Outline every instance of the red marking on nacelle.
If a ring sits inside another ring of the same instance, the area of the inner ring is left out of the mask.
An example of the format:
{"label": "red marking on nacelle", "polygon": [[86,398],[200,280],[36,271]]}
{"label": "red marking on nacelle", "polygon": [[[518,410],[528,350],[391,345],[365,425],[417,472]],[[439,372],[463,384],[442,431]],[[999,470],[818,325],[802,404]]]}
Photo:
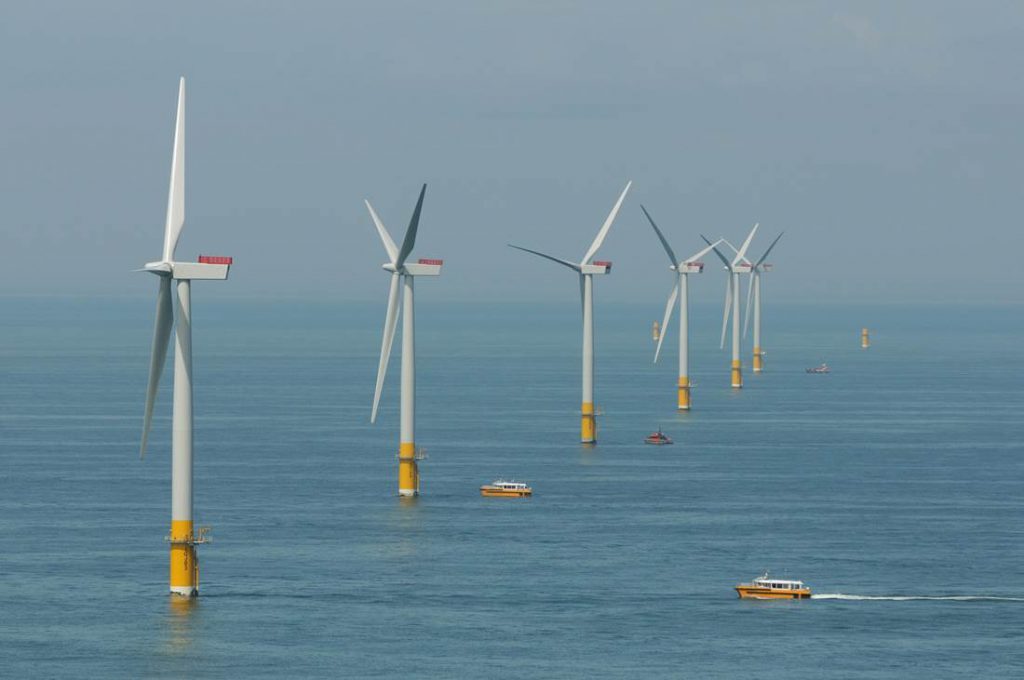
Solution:
{"label": "red marking on nacelle", "polygon": [[441,259],[419,258],[418,263],[426,265],[435,265],[439,266],[443,265],[443,260]]}
{"label": "red marking on nacelle", "polygon": [[229,265],[233,264],[233,257],[225,256],[212,256],[200,255],[198,259],[198,263],[225,265]]}
{"label": "red marking on nacelle", "polygon": [[612,262],[610,261],[593,261],[593,264],[597,266],[602,266],[609,270],[612,268]]}

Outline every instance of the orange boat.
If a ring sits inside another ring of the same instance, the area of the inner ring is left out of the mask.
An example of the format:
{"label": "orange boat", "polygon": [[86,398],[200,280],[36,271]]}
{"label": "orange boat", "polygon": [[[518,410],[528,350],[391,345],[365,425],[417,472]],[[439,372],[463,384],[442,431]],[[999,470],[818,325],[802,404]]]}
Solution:
{"label": "orange boat", "polygon": [[526,484],[521,482],[497,480],[491,484],[481,486],[480,489],[481,496],[490,497],[527,497],[532,496],[532,489]]}
{"label": "orange boat", "polygon": [[673,440],[663,433],[660,427],[658,431],[647,436],[644,440],[646,444],[657,445],[664,445],[673,444]]}
{"label": "orange boat", "polygon": [[735,588],[740,599],[806,599],[811,597],[811,590],[801,581],[770,578],[767,572],[762,576],[754,579],[749,583],[738,584]]}

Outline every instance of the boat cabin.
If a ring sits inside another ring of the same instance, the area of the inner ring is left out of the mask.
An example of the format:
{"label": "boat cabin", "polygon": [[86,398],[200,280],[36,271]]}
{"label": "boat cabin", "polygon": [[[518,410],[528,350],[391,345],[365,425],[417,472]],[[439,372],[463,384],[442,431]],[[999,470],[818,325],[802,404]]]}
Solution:
{"label": "boat cabin", "polygon": [[495,481],[491,486],[497,487],[504,490],[524,490],[527,488],[527,484],[518,482]]}
{"label": "boat cabin", "polygon": [[799,590],[805,588],[803,581],[772,579],[765,577],[760,577],[753,580],[753,585],[764,588],[784,590]]}

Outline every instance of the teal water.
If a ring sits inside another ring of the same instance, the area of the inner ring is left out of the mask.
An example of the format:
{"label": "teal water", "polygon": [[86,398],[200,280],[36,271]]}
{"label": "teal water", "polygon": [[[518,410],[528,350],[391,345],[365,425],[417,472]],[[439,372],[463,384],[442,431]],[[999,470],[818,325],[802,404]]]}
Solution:
{"label": "teal water", "polygon": [[[649,326],[661,309],[597,303],[597,400],[603,412],[597,449],[578,445],[580,319],[575,305],[431,305],[424,295],[418,311],[418,443],[427,450],[421,499],[407,504],[396,499],[397,361],[393,363],[377,426],[368,424],[382,317],[380,306],[206,301],[195,294],[196,506],[199,522],[213,526],[214,544],[202,547],[202,597],[190,608],[173,608],[166,593],[169,474],[170,371],[165,374],[147,460],[137,455],[152,319],[150,301],[0,300],[0,599],[0,675],[11,677],[95,678],[314,677],[484,677],[512,671],[519,677],[600,678],[1012,678],[1024,676],[1024,497],[1024,434],[1021,343],[1024,321],[1019,308],[767,308],[765,326],[766,370],[738,393],[728,387],[728,356],[717,349],[719,309],[697,308],[693,321],[694,412],[675,414],[675,329],[661,364],[653,366]],[[806,580],[822,598],[799,602],[739,602],[731,586],[766,570]],[[500,475],[528,480],[537,495],[526,501],[481,499],[476,488]],[[660,424],[678,444],[646,448],[640,439]],[[825,360],[834,368],[829,376],[806,375],[803,369]],[[873,327],[871,350],[859,349],[860,325]]]}

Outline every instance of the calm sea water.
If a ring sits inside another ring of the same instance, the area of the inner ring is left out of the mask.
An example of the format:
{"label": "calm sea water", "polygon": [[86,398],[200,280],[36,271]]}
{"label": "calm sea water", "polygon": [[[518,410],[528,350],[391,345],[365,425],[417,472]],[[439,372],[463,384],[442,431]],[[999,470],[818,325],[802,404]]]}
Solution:
{"label": "calm sea water", "polygon": [[[577,306],[437,305],[420,300],[418,442],[430,454],[422,469],[424,496],[412,503],[396,498],[398,363],[394,360],[378,425],[368,424],[383,311],[378,305],[209,302],[197,293],[195,301],[196,505],[199,522],[213,526],[214,544],[202,547],[202,596],[192,607],[173,607],[166,592],[169,479],[170,370],[165,374],[147,460],[137,455],[153,311],[148,301],[0,300],[0,675],[11,677],[428,677],[711,678],[1007,678],[1024,676],[1024,434],[1020,308],[766,308],[767,369],[738,393],[728,387],[728,356],[717,348],[719,309],[698,308],[693,323],[694,412],[675,414],[675,327],[663,363],[653,367],[649,325],[661,309],[597,304],[597,401],[604,412],[597,449],[578,445],[580,333]],[[731,586],[767,570],[807,581],[822,598],[799,602],[739,602]],[[479,498],[477,487],[500,475],[531,481],[536,497],[523,501]],[[678,443],[671,447],[645,447],[641,437],[661,425]],[[803,368],[825,361],[834,368],[831,375],[806,375]],[[872,326],[872,349],[859,349],[860,326]]]}

